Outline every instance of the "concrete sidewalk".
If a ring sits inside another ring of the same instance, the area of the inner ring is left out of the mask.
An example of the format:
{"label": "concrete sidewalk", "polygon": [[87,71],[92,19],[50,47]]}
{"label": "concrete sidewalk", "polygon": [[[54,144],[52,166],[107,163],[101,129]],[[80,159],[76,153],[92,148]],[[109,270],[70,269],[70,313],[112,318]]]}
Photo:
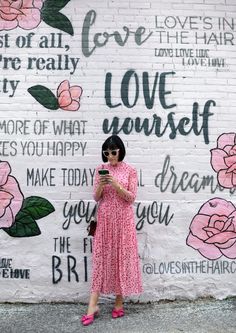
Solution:
{"label": "concrete sidewalk", "polygon": [[151,304],[125,304],[126,315],[122,318],[114,319],[111,318],[112,303],[104,303],[100,305],[101,314],[91,326],[83,327],[80,322],[80,317],[86,312],[86,305],[74,304],[0,304],[0,333],[25,333],[30,332],[41,333],[71,333],[78,332],[109,333],[114,332],[121,333],[152,333],[156,332],[165,333],[177,333],[181,332],[190,333],[236,333],[236,298],[232,298],[227,300],[219,301],[208,299],[204,299],[193,302],[186,301],[162,302]]}

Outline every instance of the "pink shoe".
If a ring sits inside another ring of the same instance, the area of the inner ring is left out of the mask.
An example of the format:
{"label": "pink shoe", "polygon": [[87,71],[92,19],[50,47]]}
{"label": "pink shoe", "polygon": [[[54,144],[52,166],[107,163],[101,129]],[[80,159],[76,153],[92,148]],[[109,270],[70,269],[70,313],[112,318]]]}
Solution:
{"label": "pink shoe", "polygon": [[124,316],[124,309],[122,308],[120,309],[116,310],[118,309],[113,309],[112,312],[112,318],[116,318]]}
{"label": "pink shoe", "polygon": [[96,316],[97,317],[99,315],[99,311],[98,310],[93,313],[94,314],[88,315],[83,315],[81,319],[81,321],[84,326],[88,326],[88,325],[92,324]]}

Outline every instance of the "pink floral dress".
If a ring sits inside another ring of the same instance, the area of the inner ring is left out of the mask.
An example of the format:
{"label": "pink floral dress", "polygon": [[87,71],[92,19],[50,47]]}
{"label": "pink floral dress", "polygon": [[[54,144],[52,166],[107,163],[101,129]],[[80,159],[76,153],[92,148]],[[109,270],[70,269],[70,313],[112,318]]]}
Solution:
{"label": "pink floral dress", "polygon": [[125,199],[120,197],[115,189],[110,185],[105,185],[103,192],[102,197],[99,201],[97,215],[97,227],[95,236],[93,242],[93,270],[91,291],[106,294],[113,294],[127,296],[133,294],[138,294],[142,292],[142,285],[137,246],[137,242],[133,208],[132,205],[135,199],[137,190],[137,174],[135,169],[124,162],[120,162],[115,166],[108,164],[100,165],[96,170],[94,190],[94,197],[96,201],[95,195],[99,180],[98,170],[104,168],[108,169],[111,175],[120,183],[122,187],[128,190],[129,194]]}

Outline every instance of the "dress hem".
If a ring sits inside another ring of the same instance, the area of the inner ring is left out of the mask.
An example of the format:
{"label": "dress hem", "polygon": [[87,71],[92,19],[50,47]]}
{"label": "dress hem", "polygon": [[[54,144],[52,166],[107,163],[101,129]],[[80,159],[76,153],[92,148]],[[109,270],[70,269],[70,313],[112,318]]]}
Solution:
{"label": "dress hem", "polygon": [[142,291],[135,291],[127,293],[125,293],[117,292],[113,290],[114,291],[109,291],[95,290],[91,290],[91,293],[97,293],[105,295],[120,295],[124,297],[126,297],[134,295],[140,295],[143,293],[143,289]]}

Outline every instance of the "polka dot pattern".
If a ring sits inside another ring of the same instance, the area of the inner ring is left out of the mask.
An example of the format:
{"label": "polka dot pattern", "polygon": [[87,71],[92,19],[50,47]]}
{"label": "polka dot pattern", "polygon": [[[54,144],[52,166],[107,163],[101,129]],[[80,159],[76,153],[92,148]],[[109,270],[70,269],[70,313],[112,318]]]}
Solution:
{"label": "polka dot pattern", "polygon": [[104,187],[102,197],[99,201],[97,215],[97,227],[95,236],[93,240],[93,268],[91,292],[99,292],[103,294],[113,294],[126,296],[134,294],[138,294],[142,292],[141,270],[140,270],[134,215],[132,204],[135,200],[137,189],[137,173],[135,169],[124,162],[120,162],[115,166],[108,164],[100,165],[96,170],[94,190],[95,195],[99,180],[98,170],[102,168],[108,169],[111,175],[120,183],[122,187],[128,190],[128,194],[125,198],[121,198],[113,187],[109,184]]}

